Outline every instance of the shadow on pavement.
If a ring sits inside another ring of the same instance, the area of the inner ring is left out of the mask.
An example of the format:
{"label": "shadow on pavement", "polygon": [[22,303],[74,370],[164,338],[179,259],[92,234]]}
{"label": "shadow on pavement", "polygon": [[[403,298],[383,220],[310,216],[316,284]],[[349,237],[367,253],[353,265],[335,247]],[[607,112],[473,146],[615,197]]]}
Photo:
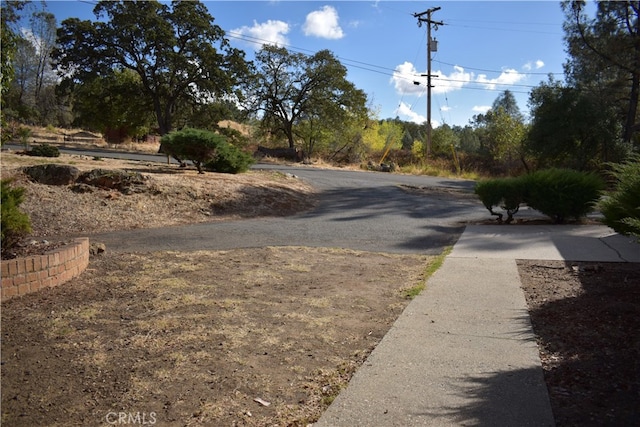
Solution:
{"label": "shadow on pavement", "polygon": [[536,400],[530,396],[530,389],[538,384],[544,387],[541,377],[542,373],[541,368],[531,368],[510,371],[498,372],[464,378],[454,379],[458,384],[458,392],[451,396],[452,400],[462,399],[469,403],[460,407],[447,406],[435,409],[429,408],[420,413],[412,414],[416,417],[427,417],[433,419],[440,419],[443,425],[494,426],[526,426],[537,427],[554,426],[553,416],[549,410],[549,403],[543,398],[547,396],[546,391],[534,395],[543,397]]}

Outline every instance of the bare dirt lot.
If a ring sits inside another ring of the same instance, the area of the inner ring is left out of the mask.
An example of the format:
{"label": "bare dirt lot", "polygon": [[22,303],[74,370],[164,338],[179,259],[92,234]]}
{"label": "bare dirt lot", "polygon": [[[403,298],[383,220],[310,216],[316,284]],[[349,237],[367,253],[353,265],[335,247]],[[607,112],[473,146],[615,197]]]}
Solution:
{"label": "bare dirt lot", "polygon": [[225,426],[240,425],[305,425],[316,420],[408,303],[403,291],[406,287],[419,284],[429,259],[419,256],[397,256],[326,249],[272,247],[259,249],[208,252],[107,255],[91,260],[90,268],[81,278],[55,289],[9,301],[3,305],[2,396],[3,425],[24,426],[65,425],[101,425],[120,412],[145,414],[164,426],[205,425]]}
{"label": "bare dirt lot", "polygon": [[[2,306],[2,422],[7,425],[107,425],[123,414],[136,420],[171,426],[196,425],[233,426],[306,425],[317,419],[408,303],[407,290],[423,284],[425,269],[433,259],[425,256],[406,256],[301,247],[270,247],[261,249],[185,253],[161,252],[116,255],[108,252],[91,259],[89,269],[79,278],[60,287],[8,301]],[[200,174],[190,170],[83,158],[59,159],[84,170],[94,167],[135,169],[150,177],[147,185],[152,191],[124,195],[107,189],[78,194],[68,188],[31,183],[15,170],[15,166],[34,163],[34,159],[9,155],[3,157],[3,177],[14,175],[17,183],[28,189],[24,209],[31,214],[34,229],[31,238],[55,240],[68,234],[154,226],[251,216],[284,215],[313,207],[313,189],[296,179],[279,174],[256,172],[240,175]]]}
{"label": "bare dirt lot", "polygon": [[540,352],[555,419],[558,426],[640,426],[640,263],[591,263],[548,261],[519,261],[518,266]]}
{"label": "bare dirt lot", "polygon": [[[108,425],[120,420],[157,425],[267,426],[306,425],[315,421],[382,337],[408,302],[406,290],[422,284],[432,258],[301,247],[272,247],[247,250],[187,252],[109,253],[92,258],[88,270],[79,278],[59,287],[2,303],[2,425],[19,426]],[[530,261],[518,263],[539,346],[558,426],[639,425],[640,391],[640,270],[638,264],[594,264]],[[146,175],[149,191],[125,195],[116,191],[101,189],[85,193],[30,182],[15,168],[44,160],[2,153],[2,177],[16,176],[16,183],[28,189],[24,209],[31,214],[33,225],[32,239],[53,241],[84,233],[268,215],[284,215],[314,207],[314,190],[296,178],[275,173],[253,172],[241,175],[205,174],[164,166],[67,156],[55,160],[85,170],[101,167],[134,170]],[[28,244],[23,251],[40,250]]]}

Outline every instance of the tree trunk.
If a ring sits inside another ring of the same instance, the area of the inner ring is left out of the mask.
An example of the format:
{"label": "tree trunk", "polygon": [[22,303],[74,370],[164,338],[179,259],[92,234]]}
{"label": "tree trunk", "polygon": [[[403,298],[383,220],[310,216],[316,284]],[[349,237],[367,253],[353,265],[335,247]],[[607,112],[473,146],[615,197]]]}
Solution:
{"label": "tree trunk", "polygon": [[154,108],[157,121],[158,125],[159,132],[161,136],[166,134],[171,131],[171,114],[167,110],[167,108],[163,109],[161,104],[158,100],[154,100]]}
{"label": "tree trunk", "polygon": [[284,131],[288,140],[289,148],[294,150],[295,146],[293,132],[293,126],[291,122],[286,122],[284,126]]}
{"label": "tree trunk", "polygon": [[632,83],[630,95],[629,106],[625,123],[624,129],[623,140],[628,143],[631,142],[636,125],[636,119],[640,94],[640,73],[633,73],[632,78]]}

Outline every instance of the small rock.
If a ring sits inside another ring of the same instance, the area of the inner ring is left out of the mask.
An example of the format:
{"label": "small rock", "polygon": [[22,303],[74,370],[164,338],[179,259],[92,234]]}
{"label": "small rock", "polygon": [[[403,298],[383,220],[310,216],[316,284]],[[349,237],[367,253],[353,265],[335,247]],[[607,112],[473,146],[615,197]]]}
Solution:
{"label": "small rock", "polygon": [[39,183],[49,185],[68,185],[73,184],[80,175],[80,170],[72,166],[53,164],[45,164],[43,165],[37,165],[23,168],[23,172],[32,180]]}
{"label": "small rock", "polygon": [[99,255],[105,252],[106,251],[106,247],[104,243],[100,243],[96,242],[97,243],[91,243],[90,246],[90,250],[89,248],[90,255],[94,256]]}
{"label": "small rock", "polygon": [[271,403],[262,399],[258,397],[259,398],[254,398],[254,401],[266,407],[269,406],[270,406]]}
{"label": "small rock", "polygon": [[76,193],[91,193],[95,192],[95,187],[92,186],[87,184],[81,183],[77,183],[72,186],[71,187],[71,191],[75,192]]}

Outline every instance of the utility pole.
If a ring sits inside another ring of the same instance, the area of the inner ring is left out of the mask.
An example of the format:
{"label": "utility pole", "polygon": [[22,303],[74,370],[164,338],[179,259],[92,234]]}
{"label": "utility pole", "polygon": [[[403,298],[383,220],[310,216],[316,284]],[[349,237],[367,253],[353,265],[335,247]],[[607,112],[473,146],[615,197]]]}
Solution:
{"label": "utility pole", "polygon": [[432,132],[431,119],[431,90],[432,86],[431,81],[432,76],[431,71],[431,54],[433,51],[437,51],[437,42],[431,38],[431,26],[434,25],[434,30],[437,30],[437,25],[443,25],[443,22],[439,21],[433,21],[431,17],[433,13],[441,9],[441,7],[435,7],[420,13],[414,13],[413,16],[418,19],[418,26],[421,27],[423,22],[426,22],[427,26],[427,75],[426,73],[427,81],[427,157],[429,157],[431,152],[432,139],[431,136]]}

